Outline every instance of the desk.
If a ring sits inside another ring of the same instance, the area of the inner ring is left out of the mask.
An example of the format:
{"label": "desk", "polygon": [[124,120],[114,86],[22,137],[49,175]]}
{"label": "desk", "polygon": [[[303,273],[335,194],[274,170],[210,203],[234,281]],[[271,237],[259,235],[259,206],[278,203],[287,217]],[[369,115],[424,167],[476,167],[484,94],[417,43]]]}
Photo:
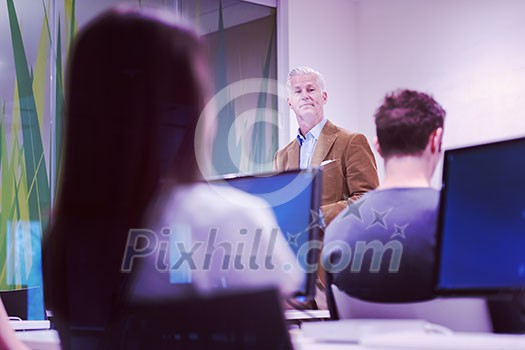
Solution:
{"label": "desk", "polygon": [[295,330],[291,330],[290,333],[293,345],[295,350],[341,350],[345,349],[350,350],[367,350],[367,349],[357,344],[338,343],[334,343],[318,342],[311,338],[305,337],[301,330],[297,329]]}
{"label": "desk", "polygon": [[[330,342],[320,341],[308,336],[307,332],[299,329],[293,329],[290,333],[295,350],[423,350],[525,350],[525,335],[504,335],[485,333],[458,333],[440,334],[419,332],[413,330],[405,332],[401,331],[365,336],[360,343]],[[60,350],[60,345],[57,332],[53,330],[29,331],[16,333],[21,340],[32,349],[41,350]],[[329,329],[331,323],[336,330],[340,321],[322,322]]]}
{"label": "desk", "polygon": [[[60,350],[60,343],[57,332],[53,330],[45,330],[43,331],[35,331],[17,332],[17,337],[25,343],[30,349],[37,350]],[[341,344],[335,344],[319,343],[312,339],[303,336],[303,335],[299,329],[290,331],[291,337],[295,350],[339,350],[343,349],[356,350],[366,349],[357,345]]]}
{"label": "desk", "polygon": [[453,332],[441,326],[432,324],[421,320],[355,320],[349,320],[309,323],[304,325],[303,329],[290,331],[294,345],[296,350],[337,350],[341,349],[364,350],[502,350],[525,350],[525,335],[509,335],[486,333],[464,332]]}
{"label": "desk", "polygon": [[366,344],[355,344],[316,342],[315,340],[307,338],[300,334],[292,334],[292,339],[295,350],[341,350],[345,349],[352,350],[521,350],[525,349],[525,336],[519,335],[507,335],[485,334],[474,333],[470,334],[465,333],[450,335],[421,335],[407,333],[403,334],[393,334],[381,336],[376,336],[374,341]]}
{"label": "desk", "polygon": [[327,310],[285,310],[285,319],[289,321],[300,320],[313,320],[330,319],[330,312]]}
{"label": "desk", "polygon": [[17,331],[16,333],[17,337],[25,343],[30,349],[37,350],[61,350],[59,337],[57,332],[53,330],[33,330],[31,331]]}

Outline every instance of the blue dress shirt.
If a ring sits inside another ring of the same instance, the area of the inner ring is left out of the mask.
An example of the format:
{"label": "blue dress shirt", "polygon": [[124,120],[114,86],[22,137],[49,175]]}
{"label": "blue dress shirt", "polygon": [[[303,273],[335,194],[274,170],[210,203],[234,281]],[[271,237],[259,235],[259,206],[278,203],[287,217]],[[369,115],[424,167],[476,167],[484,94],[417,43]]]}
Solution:
{"label": "blue dress shirt", "polygon": [[300,168],[305,169],[309,167],[311,162],[312,157],[319,137],[322,129],[326,123],[327,119],[323,118],[321,122],[316,125],[303,137],[299,128],[297,138],[300,146]]}

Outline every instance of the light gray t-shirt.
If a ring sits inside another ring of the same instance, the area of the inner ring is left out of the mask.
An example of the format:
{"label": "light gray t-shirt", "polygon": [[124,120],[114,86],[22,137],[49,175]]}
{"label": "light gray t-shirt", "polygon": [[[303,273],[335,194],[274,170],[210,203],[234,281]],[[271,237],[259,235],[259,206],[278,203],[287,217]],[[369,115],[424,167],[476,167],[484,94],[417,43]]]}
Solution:
{"label": "light gray t-shirt", "polygon": [[368,192],[358,201],[348,207],[336,217],[326,230],[323,254],[323,261],[333,273],[334,283],[342,290],[351,296],[368,301],[403,302],[427,300],[433,298],[432,282],[434,263],[434,253],[439,197],[439,192],[431,188],[393,188]]}
{"label": "light gray t-shirt", "polygon": [[137,298],[153,298],[173,296],[189,285],[197,291],[206,293],[224,289],[242,289],[271,286],[278,287],[282,294],[289,294],[298,290],[303,278],[303,274],[292,251],[287,245],[273,214],[265,201],[233,188],[199,183],[188,185],[179,185],[169,195],[159,219],[150,226],[157,227],[155,234],[159,242],[157,250],[142,260],[134,279],[131,295]]}

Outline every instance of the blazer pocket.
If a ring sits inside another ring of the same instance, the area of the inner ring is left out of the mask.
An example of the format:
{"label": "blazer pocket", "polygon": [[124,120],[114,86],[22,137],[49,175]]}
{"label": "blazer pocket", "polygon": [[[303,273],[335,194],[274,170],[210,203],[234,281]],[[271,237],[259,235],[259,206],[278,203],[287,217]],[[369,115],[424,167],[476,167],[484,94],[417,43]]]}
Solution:
{"label": "blazer pocket", "polygon": [[333,203],[343,199],[342,197],[343,191],[343,173],[341,167],[341,159],[334,159],[334,161],[328,162],[322,166],[323,187],[322,194],[322,205]]}

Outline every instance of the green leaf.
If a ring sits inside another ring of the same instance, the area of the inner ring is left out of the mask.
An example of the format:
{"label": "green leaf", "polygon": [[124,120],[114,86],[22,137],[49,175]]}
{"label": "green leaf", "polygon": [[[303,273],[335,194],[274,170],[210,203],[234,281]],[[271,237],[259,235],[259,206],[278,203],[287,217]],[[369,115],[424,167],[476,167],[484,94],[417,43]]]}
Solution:
{"label": "green leaf", "polygon": [[[55,91],[56,89],[55,118],[55,175],[57,173],[55,191],[55,195],[59,185],[59,178],[61,164],[62,146],[62,141],[63,137],[62,133],[63,123],[63,104],[64,100],[63,81],[63,73],[61,54],[62,50],[61,46],[60,25],[60,20],[59,22],[58,28],[57,43],[56,68]],[[73,1],[73,9],[74,7],[74,0]],[[72,26],[74,22],[72,19]]]}
{"label": "green leaf", "polygon": [[20,115],[22,123],[22,133],[24,149],[24,156],[27,175],[27,186],[29,190],[28,196],[30,220],[39,221],[42,223],[42,228],[46,227],[47,219],[47,215],[50,205],[50,196],[49,183],[46,169],[41,135],[32,87],[32,80],[30,75],[20,29],[14,6],[13,0],[6,0],[7,4],[13,49],[20,110]]}
{"label": "green leaf", "polygon": [[49,24],[47,7],[46,6],[44,0],[42,0],[42,3],[44,11],[44,19],[48,37],[50,45],[52,42],[52,37],[50,28]]}

